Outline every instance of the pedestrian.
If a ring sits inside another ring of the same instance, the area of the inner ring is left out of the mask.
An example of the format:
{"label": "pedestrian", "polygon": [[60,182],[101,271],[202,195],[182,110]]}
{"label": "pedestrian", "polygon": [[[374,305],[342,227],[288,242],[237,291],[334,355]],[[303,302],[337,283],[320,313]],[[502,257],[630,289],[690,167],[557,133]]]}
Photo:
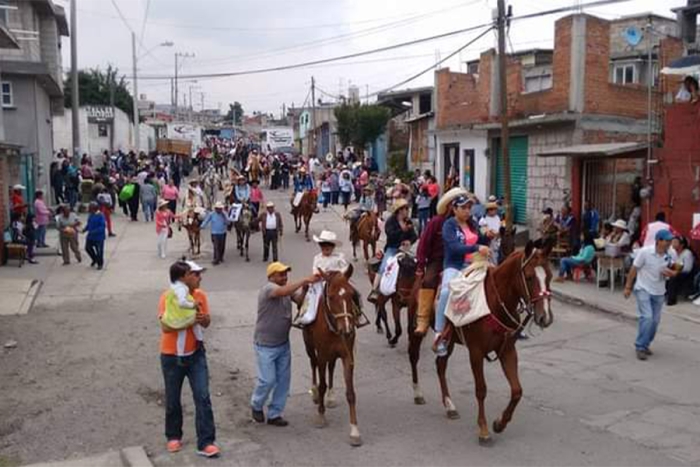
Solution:
{"label": "pedestrian", "polygon": [[168,184],[163,187],[162,194],[162,198],[168,202],[169,210],[173,213],[175,213],[177,209],[177,203],[179,196],[179,190],[175,183],[175,179],[171,178],[168,183]]}
{"label": "pedestrian", "polygon": [[35,193],[34,207],[35,219],[37,227],[36,232],[36,248],[47,248],[46,239],[46,231],[49,224],[52,211],[47,206],[44,200],[44,194],[42,190],[37,190]]}
{"label": "pedestrian", "polygon": [[351,179],[351,173],[347,170],[342,172],[339,182],[341,201],[344,207],[345,212],[347,212],[350,203],[353,190],[353,183]]}
{"label": "pedestrian", "polygon": [[289,337],[292,321],[292,297],[300,288],[319,282],[319,277],[311,276],[296,282],[288,283],[288,274],[291,268],[279,262],[273,262],[267,268],[267,283],[259,291],[257,317],[254,335],[254,344],[257,366],[257,382],[251,398],[252,419],[259,423],[265,423],[264,405],[272,394],[267,410],[267,423],[279,427],[287,426],[288,422],[282,417],[289,393],[291,378],[291,351]]}
{"label": "pedestrian", "polygon": [[82,260],[78,240],[78,229],[81,223],[76,214],[73,212],[68,204],[64,204],[59,207],[60,213],[57,217],[56,221],[59,232],[59,236],[64,266],[70,264],[70,251],[72,250],[79,264]]}
{"label": "pedestrian", "polygon": [[330,172],[329,180],[331,191],[331,205],[339,205],[340,189],[339,174],[337,169],[335,169]]}
{"label": "pedestrian", "polygon": [[27,188],[20,184],[17,184],[12,187],[12,191],[10,200],[11,202],[11,212],[23,216],[27,213],[28,207],[23,195],[23,193]]}
{"label": "pedestrian", "polygon": [[594,207],[590,200],[586,200],[584,203],[584,210],[581,223],[582,225],[582,233],[587,231],[593,239],[597,238],[600,226],[600,216],[598,212]]}
{"label": "pedestrian", "polygon": [[140,200],[140,195],[141,187],[138,182],[136,177],[132,177],[129,183],[133,188],[133,195],[127,200],[127,204],[129,209],[129,213],[132,221],[138,221],[138,215]]}
{"label": "pedestrian", "polygon": [[430,197],[429,192],[427,187],[423,187],[420,192],[416,200],[416,204],[418,217],[418,234],[421,235],[426,226],[430,219],[432,198]]}
{"label": "pedestrian", "polygon": [[500,250],[501,242],[500,231],[502,221],[498,214],[498,204],[494,202],[490,202],[485,205],[486,213],[482,218],[478,219],[478,225],[482,235],[485,235],[490,241],[489,245],[491,253],[489,260],[493,266],[497,266],[500,261]]}
{"label": "pedestrian", "polygon": [[655,243],[655,239],[656,233],[662,230],[669,230],[674,235],[679,235],[676,231],[666,220],[666,213],[662,211],[656,214],[654,222],[650,222],[641,233],[640,242],[643,247],[653,246]]}
{"label": "pedestrian", "polygon": [[211,237],[213,245],[213,265],[217,265],[224,261],[224,257],[226,242],[226,235],[229,221],[227,215],[223,212],[225,205],[219,201],[215,203],[213,212],[209,212],[205,218],[201,226],[202,230],[211,224]]}
{"label": "pedestrian", "polygon": [[652,353],[649,347],[653,341],[660,321],[666,290],[666,278],[674,277],[679,273],[672,269],[671,259],[668,250],[674,237],[670,230],[664,229],[655,233],[655,244],[637,249],[633,265],[629,272],[624,292],[625,298],[629,298],[633,291],[637,300],[638,328],[635,344],[636,355],[639,360],[646,360]]}
{"label": "pedestrian", "polygon": [[332,200],[331,199],[332,196],[331,185],[328,175],[323,175],[321,179],[321,193],[323,206],[324,210],[327,210],[329,204]]}
{"label": "pedestrian", "polygon": [[[182,433],[183,416],[181,402],[182,386],[186,377],[191,387],[195,409],[197,444],[197,454],[206,457],[216,457],[220,455],[220,450],[215,444],[216,435],[212,405],[209,390],[209,378],[203,332],[211,323],[209,304],[207,295],[201,288],[202,273],[206,270],[192,261],[178,261],[170,267],[170,283],[181,281],[186,284],[198,307],[194,324],[182,330],[172,330],[161,322],[162,331],[160,345],[160,357],[165,389],[165,434],[167,441],[167,449],[171,454],[182,450]],[[158,316],[159,320],[164,316],[166,305],[166,298],[170,289],[161,295],[158,308]]]}
{"label": "pedestrian", "polygon": [[97,270],[102,270],[104,265],[104,248],[106,224],[105,219],[96,202],[91,202],[89,206],[89,213],[87,224],[82,233],[87,233],[85,245],[85,249],[92,261],[90,266],[93,267],[97,266]]}
{"label": "pedestrian", "polygon": [[64,174],[59,165],[58,161],[53,161],[50,166],[50,181],[51,187],[54,193],[55,200],[57,204],[63,203],[65,199],[64,196],[64,185],[65,183]]}
{"label": "pedestrian", "polygon": [[154,220],[154,216],[158,193],[149,175],[140,186],[140,198],[145,221],[150,222]]}
{"label": "pedestrian", "polygon": [[116,235],[113,231],[113,226],[111,218],[114,202],[112,195],[106,185],[102,190],[97,196],[96,200],[98,204],[100,210],[104,216],[109,237],[115,237]]}
{"label": "pedestrian", "polygon": [[155,216],[157,239],[157,249],[158,255],[161,259],[165,259],[167,255],[167,240],[172,236],[172,231],[170,225],[173,219],[174,213],[169,209],[170,202],[166,200],[160,200]]}
{"label": "pedestrian", "polygon": [[266,205],[266,211],[259,214],[258,222],[263,234],[263,262],[267,262],[269,257],[270,247],[272,248],[272,257],[274,262],[278,262],[278,241],[283,235],[283,226],[281,214],[276,212],[274,203],[270,200]]}
{"label": "pedestrian", "polygon": [[34,250],[36,242],[36,231],[34,225],[34,220],[32,214],[27,214],[25,219],[20,213],[10,212],[10,226],[11,242],[16,244],[25,245],[26,247],[26,258],[28,263],[33,264],[38,264],[34,259]]}

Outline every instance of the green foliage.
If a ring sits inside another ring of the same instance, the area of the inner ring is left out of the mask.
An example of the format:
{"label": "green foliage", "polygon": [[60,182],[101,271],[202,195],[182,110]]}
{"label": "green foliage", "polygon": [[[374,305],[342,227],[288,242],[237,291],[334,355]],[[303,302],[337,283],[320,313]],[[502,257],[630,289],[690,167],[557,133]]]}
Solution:
{"label": "green foliage", "polygon": [[407,163],[407,154],[406,150],[401,149],[397,150],[389,151],[387,163],[389,172],[394,176],[402,179],[403,180],[410,180],[412,176]]}
{"label": "green foliage", "polygon": [[344,104],[335,108],[334,112],[337,122],[337,136],[343,146],[353,146],[358,150],[363,149],[369,144],[376,140],[385,130],[388,122],[391,116],[389,110],[384,107],[376,105]]}
{"label": "green foliage", "polygon": [[[111,87],[114,86],[114,100],[115,106],[123,111],[128,115],[130,119],[133,119],[133,99],[128,86],[125,75],[118,76],[118,70],[110,65],[104,72],[98,68],[86,70],[80,70],[78,73],[79,95],[79,102],[81,106],[88,105],[97,105],[110,106],[110,95]],[[70,108],[72,104],[72,82],[70,73],[64,82],[65,107]]]}
{"label": "green foliage", "polygon": [[242,105],[237,100],[233,104],[229,104],[229,110],[226,115],[225,120],[231,122],[235,125],[241,125],[244,111]]}

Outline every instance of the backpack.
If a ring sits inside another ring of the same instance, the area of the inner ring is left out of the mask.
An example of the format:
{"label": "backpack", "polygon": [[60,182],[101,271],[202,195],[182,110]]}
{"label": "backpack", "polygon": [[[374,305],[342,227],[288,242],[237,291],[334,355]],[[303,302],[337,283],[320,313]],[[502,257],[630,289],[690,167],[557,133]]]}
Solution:
{"label": "backpack", "polygon": [[135,185],[132,183],[127,183],[122,189],[119,195],[119,197],[120,201],[125,202],[129,201],[134,195],[135,189]]}

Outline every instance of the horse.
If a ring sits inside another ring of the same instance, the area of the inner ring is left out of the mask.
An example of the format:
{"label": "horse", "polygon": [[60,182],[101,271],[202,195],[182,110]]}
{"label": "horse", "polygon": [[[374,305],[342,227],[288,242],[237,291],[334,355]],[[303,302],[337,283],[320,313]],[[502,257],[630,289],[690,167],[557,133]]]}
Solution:
{"label": "horse", "polygon": [[325,414],[325,398],[327,389],[332,388],[333,374],[337,358],[341,360],[343,365],[347,399],[350,415],[350,445],[360,446],[362,441],[358,426],[356,408],[356,397],[354,387],[355,347],[356,329],[353,297],[355,292],[349,281],[354,269],[350,265],[345,273],[335,272],[328,273],[320,272],[325,282],[322,295],[319,301],[317,319],[303,329],[303,335],[306,351],[309,357],[312,374],[312,392],[314,401],[318,406],[317,426],[321,428],[327,425]]}
{"label": "horse", "polygon": [[[376,318],[375,322],[377,333],[381,334],[384,332],[390,347],[395,347],[402,333],[401,318],[400,312],[402,308],[408,308],[409,322],[414,321],[418,304],[417,300],[420,281],[415,280],[417,264],[416,258],[408,253],[400,252],[396,256],[399,269],[396,287],[396,292],[388,297],[380,293],[375,304],[376,310]],[[395,331],[393,337],[389,327],[386,306],[390,302],[392,306],[392,311],[395,327]],[[375,276],[378,272],[374,270],[373,265],[369,263],[368,272],[370,283],[374,284]],[[384,325],[384,331],[382,328],[382,321]]]}
{"label": "horse", "polygon": [[[184,227],[187,232],[190,246],[189,249],[191,255],[197,255],[201,254],[201,227],[202,221],[196,213],[191,211],[187,213],[184,223]],[[178,225],[178,230],[182,230],[183,224],[182,222]]]}
{"label": "horse", "polygon": [[254,221],[251,208],[248,203],[243,203],[238,219],[235,223],[235,227],[237,240],[237,246],[241,257],[245,256],[246,262],[250,262],[249,253],[249,241],[251,233],[251,226]]}
{"label": "horse", "polygon": [[294,216],[295,226],[295,232],[299,233],[302,227],[302,220],[305,225],[305,237],[307,242],[310,241],[309,232],[309,224],[314,213],[317,208],[318,200],[318,196],[315,191],[311,190],[303,193],[301,200],[298,206],[292,206],[292,215]]}
{"label": "horse", "polygon": [[207,206],[210,210],[216,199],[216,195],[217,187],[220,191],[222,188],[222,184],[220,179],[214,167],[209,167],[202,177],[202,183],[203,191],[205,195]]}
{"label": "horse", "polygon": [[376,213],[372,211],[361,216],[351,227],[350,238],[353,248],[353,258],[357,261],[356,248],[359,242],[362,241],[362,245],[365,261],[369,260],[368,246],[371,246],[373,258],[376,254],[376,245],[381,233],[378,224],[378,217]]}
{"label": "horse", "polygon": [[[447,329],[448,355],[436,358],[436,365],[441,389],[443,405],[446,409],[448,418],[453,419],[459,418],[459,414],[451,400],[446,378],[447,364],[456,343],[468,348],[471,366],[475,381],[475,393],[478,404],[479,445],[489,445],[491,441],[484,405],[487,390],[484,375],[484,360],[494,351],[511,389],[510,401],[500,418],[493,422],[493,431],[501,434],[511,420],[515,409],[522,396],[522,389],[518,374],[518,358],[515,344],[519,333],[531,320],[542,329],[549,327],[554,320],[550,305],[551,299],[550,284],[552,276],[549,260],[552,244],[536,244],[530,241],[523,252],[514,252],[498,266],[488,270],[484,285],[490,314],[468,325],[455,328],[450,324]],[[527,315],[521,320],[521,314]]]}

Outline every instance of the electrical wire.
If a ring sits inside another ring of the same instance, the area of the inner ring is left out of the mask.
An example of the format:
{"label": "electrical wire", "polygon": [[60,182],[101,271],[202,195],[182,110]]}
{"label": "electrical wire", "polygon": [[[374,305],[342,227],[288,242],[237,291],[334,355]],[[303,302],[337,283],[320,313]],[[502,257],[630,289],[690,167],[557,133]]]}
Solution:
{"label": "electrical wire", "polygon": [[165,64],[152,54],[152,52],[146,48],[141,39],[138,39],[134,30],[131,26],[122,12],[116,0],[111,0],[111,2],[117,12],[123,23],[126,27],[138,40],[139,44],[142,49],[146,51],[145,55],[151,57],[155,61],[163,66],[169,66]]}
{"label": "electrical wire", "polygon": [[148,23],[148,16],[149,16],[151,0],[146,0],[146,4],[144,16],[142,25],[140,39],[140,41],[142,44],[145,36],[146,27]]}

